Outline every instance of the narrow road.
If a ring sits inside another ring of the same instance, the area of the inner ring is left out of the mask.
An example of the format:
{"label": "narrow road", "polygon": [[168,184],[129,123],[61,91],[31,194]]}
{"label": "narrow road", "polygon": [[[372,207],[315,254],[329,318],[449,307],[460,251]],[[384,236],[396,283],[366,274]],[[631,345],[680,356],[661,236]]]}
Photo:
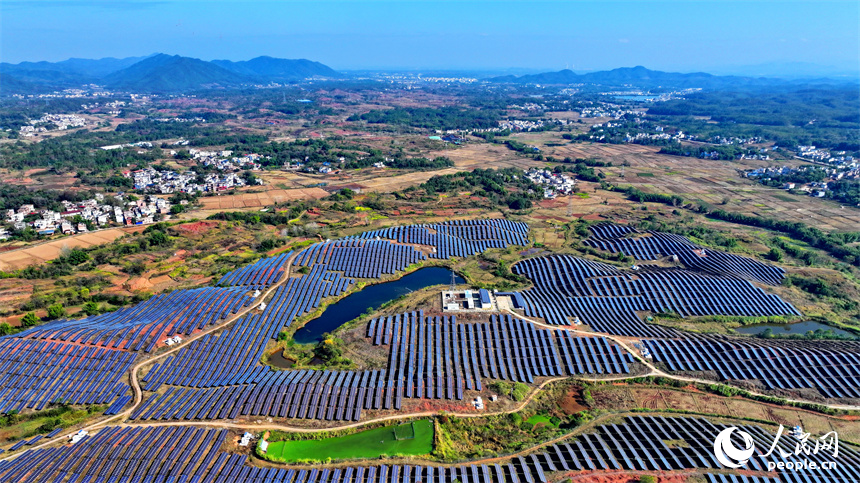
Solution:
{"label": "narrow road", "polygon": [[[717,384],[717,381],[675,375],[662,371],[653,364],[649,362],[639,355],[639,353],[629,346],[625,340],[617,336],[606,334],[583,331],[566,327],[560,327],[546,324],[525,317],[508,310],[509,313],[523,320],[544,328],[558,330],[564,330],[581,335],[594,337],[597,336],[604,337],[613,341],[629,352],[640,362],[652,371],[649,375],[657,376],[680,381],[705,384]],[[808,400],[780,398],[788,402],[817,405],[835,409],[853,411],[860,410],[860,406],[852,405],[841,405],[827,404]],[[774,397],[750,390],[742,389],[753,396],[770,397]],[[627,378],[642,377],[643,376],[632,376]]]}
{"label": "narrow road", "polygon": [[[131,368],[130,377],[131,386],[134,393],[134,403],[130,408],[123,412],[78,429],[79,430],[92,431],[119,419],[121,420],[130,415],[142,402],[142,390],[139,383],[138,372],[143,366],[161,359],[186,347],[192,342],[204,336],[222,329],[239,319],[259,306],[259,302],[263,301],[277,288],[289,280],[292,264],[298,253],[293,253],[285,263],[286,269],[283,278],[278,282],[270,287],[253,301],[250,305],[240,310],[232,316],[227,318],[222,322],[190,336],[184,339],[182,343],[176,345],[169,350],[140,362]],[[29,449],[39,449],[57,442],[67,440],[67,434],[62,434],[51,440],[47,440]],[[0,459],[0,461],[11,460],[25,452],[20,451]],[[217,422],[208,426],[218,426]],[[125,424],[130,427],[136,424]]]}
{"label": "narrow road", "polygon": [[[222,329],[253,310],[278,287],[290,279],[292,263],[299,253],[295,253],[287,260],[285,276],[280,281],[269,288],[249,306],[241,310],[221,323],[210,327],[189,337],[171,349],[137,364],[131,369],[130,376],[131,386],[134,392],[134,404],[125,411],[80,429],[91,431],[118,420],[123,420],[133,412],[142,402],[143,396],[138,377],[138,372],[142,367],[165,357],[180,350],[199,338]],[[237,429],[273,430],[297,433],[313,433],[356,428],[376,423],[419,417],[429,417],[438,415],[439,411],[416,412],[418,413],[395,414],[357,422],[324,428],[309,428],[275,424],[232,423],[220,421],[172,421],[145,423],[122,422],[118,425],[125,427],[196,426]],[[639,377],[656,376],[690,383],[715,384],[715,381],[669,374],[645,359],[622,338],[614,335],[582,331],[571,327],[549,325],[526,317],[509,310],[503,310],[507,313],[540,327],[553,330],[565,330],[574,334],[591,337],[604,337],[616,343],[649,369],[649,373],[633,376],[629,375],[596,379],[600,381],[620,381]],[[460,418],[477,418],[508,414],[522,410],[534,399],[546,385],[569,377],[555,377],[546,380],[531,391],[528,397],[511,409],[492,412],[447,413]],[[793,399],[784,399],[788,402],[819,405],[841,410],[860,410],[860,406],[825,404],[812,401]],[[66,439],[65,434],[35,446],[31,449],[43,448]],[[11,460],[24,452],[16,452],[0,460]],[[541,446],[570,437],[570,433],[550,442],[543,443]],[[749,390],[744,391],[755,396],[768,396]],[[589,380],[583,376],[578,379]]]}

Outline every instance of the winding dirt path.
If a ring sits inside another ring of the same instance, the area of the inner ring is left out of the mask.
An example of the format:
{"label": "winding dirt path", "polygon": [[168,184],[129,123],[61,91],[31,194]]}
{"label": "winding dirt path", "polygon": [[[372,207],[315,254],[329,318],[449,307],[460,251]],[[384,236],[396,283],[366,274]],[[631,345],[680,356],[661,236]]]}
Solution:
{"label": "winding dirt path", "polygon": [[[311,428],[274,424],[233,423],[221,421],[171,421],[144,423],[122,422],[117,425],[128,427],[199,426],[232,429],[274,430],[297,433],[313,433],[358,428],[376,423],[420,417],[429,417],[438,415],[440,411],[425,411],[390,415],[362,421],[325,428]],[[181,343],[171,349],[139,363],[132,367],[130,374],[131,386],[134,392],[134,404],[125,411],[82,428],[87,431],[95,430],[117,420],[123,420],[128,416],[142,403],[143,393],[139,383],[138,372],[142,367],[176,352],[187,346],[195,340],[224,328],[256,308],[258,304],[254,303],[217,325],[212,326],[187,338]],[[526,317],[506,309],[505,312],[540,327],[553,330],[565,330],[574,334],[591,337],[604,337],[616,343],[631,354],[639,362],[649,369],[649,373],[634,376],[628,375],[596,379],[602,381],[621,381],[639,377],[656,376],[691,383],[714,384],[715,381],[669,374],[645,359],[622,338],[614,335],[583,331],[570,327],[562,327],[546,324]],[[488,412],[468,413],[452,412],[448,414],[461,418],[476,418],[508,414],[522,410],[535,398],[546,385],[569,378],[568,376],[549,378],[532,390],[526,398],[514,407],[507,410]],[[277,288],[289,280],[292,264],[298,253],[294,253],[287,261],[285,275],[282,280],[272,286],[256,300],[262,301]],[[860,406],[825,404],[812,401],[793,399],[784,399],[789,402],[819,405],[841,410],[860,410]],[[65,434],[29,449],[36,449],[46,447],[66,439]],[[569,433],[537,446],[541,447],[570,437],[574,433]],[[18,452],[7,456],[0,461],[13,459],[24,452]],[[524,454],[535,449],[531,448],[503,458]],[[755,396],[768,396],[754,391],[744,390]],[[494,461],[501,458],[492,458],[485,461]]]}

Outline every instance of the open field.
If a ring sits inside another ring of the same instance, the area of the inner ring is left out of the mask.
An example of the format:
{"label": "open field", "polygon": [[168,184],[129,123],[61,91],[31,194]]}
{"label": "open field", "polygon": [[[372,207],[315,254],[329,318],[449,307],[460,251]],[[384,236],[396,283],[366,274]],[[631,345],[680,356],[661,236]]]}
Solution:
{"label": "open field", "polygon": [[269,190],[258,193],[243,193],[232,195],[226,195],[201,198],[202,210],[229,210],[251,208],[260,208],[289,201],[303,199],[318,199],[327,196],[327,192],[319,188],[306,188],[302,189],[289,189],[291,190],[277,189]]}
{"label": "open field", "polygon": [[486,168],[497,168],[516,167],[523,168],[545,164],[519,156],[504,145],[492,144],[481,142],[472,142],[453,150],[434,151],[427,153],[429,157],[445,156],[452,160],[457,168],[461,170],[465,169]]}
{"label": "open field", "polygon": [[345,436],[314,440],[279,441],[270,443],[267,453],[268,458],[276,462],[319,461],[329,458],[333,460],[375,458],[382,456],[409,455],[417,456],[429,454],[433,447],[433,423],[429,418],[413,422],[414,438],[408,438],[413,432],[408,426],[393,425],[365,431]]}
{"label": "open field", "polygon": [[0,270],[7,271],[21,269],[34,264],[39,264],[57,258],[63,250],[79,247],[85,248],[105,244],[128,234],[141,231],[146,227],[140,226],[114,228],[60,238],[36,245],[0,252]]}
{"label": "open field", "polygon": [[860,210],[829,201],[788,194],[781,190],[767,187],[739,175],[739,171],[770,165],[797,164],[791,161],[720,161],[658,154],[658,147],[629,144],[625,145],[569,143],[562,146],[545,146],[545,142],[564,142],[557,133],[529,133],[516,137],[520,141],[538,145],[546,154],[559,158],[589,158],[612,163],[612,167],[595,169],[606,173],[606,181],[622,186],[632,185],[647,192],[676,194],[691,202],[701,201],[729,211],[790,221],[800,221],[826,231],[851,231],[860,227]]}

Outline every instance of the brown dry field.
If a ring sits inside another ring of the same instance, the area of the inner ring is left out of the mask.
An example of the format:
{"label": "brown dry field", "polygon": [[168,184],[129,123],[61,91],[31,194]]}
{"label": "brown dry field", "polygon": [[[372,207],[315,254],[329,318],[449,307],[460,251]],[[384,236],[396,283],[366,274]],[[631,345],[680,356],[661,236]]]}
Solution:
{"label": "brown dry field", "polygon": [[735,418],[748,418],[771,421],[789,428],[799,424],[808,432],[814,435],[822,435],[830,431],[837,431],[842,441],[860,442],[860,421],[850,418],[837,418],[807,411],[755,402],[737,397],[730,398],[689,390],[677,390],[665,388],[631,386],[620,384],[592,388],[592,395],[599,407],[611,410],[622,410],[634,408],[641,408],[659,410],[672,409],[719,415]]}
{"label": "brown dry field", "polygon": [[[545,142],[563,142],[555,132],[517,135],[518,140],[541,146],[545,154],[561,158],[593,158],[614,163],[612,168],[595,168],[605,173],[607,181],[621,186],[631,185],[648,192],[680,195],[689,201],[702,201],[725,210],[789,221],[800,221],[826,231],[852,231],[860,227],[860,210],[842,206],[835,202],[788,194],[782,190],[766,187],[739,175],[738,171],[771,165],[792,165],[798,163],[786,160],[774,161],[720,161],[656,154],[660,147],[632,145],[586,144],[580,143],[546,147]],[[639,173],[651,174],[654,176],[639,176]],[[623,162],[629,165],[622,168]]]}
{"label": "brown dry field", "polygon": [[54,174],[44,174],[40,175],[38,174],[47,171],[43,169],[32,169],[24,171],[11,173],[7,171],[0,173],[0,182],[12,185],[26,186],[46,190],[78,190],[74,186],[78,179],[72,174],[64,174],[60,175]]}
{"label": "brown dry field", "polygon": [[441,155],[447,157],[455,163],[455,167],[432,171],[416,172],[386,177],[378,177],[360,181],[354,181],[368,191],[390,192],[403,189],[413,185],[423,183],[434,176],[452,174],[465,170],[473,170],[477,168],[506,168],[510,167],[525,168],[532,166],[540,166],[545,164],[518,156],[512,151],[503,146],[484,143],[470,143],[458,149],[450,150],[431,151],[426,155],[431,159]]}
{"label": "brown dry field", "polygon": [[203,210],[226,210],[250,208],[259,208],[289,201],[300,199],[319,199],[329,195],[329,193],[319,188],[304,188],[300,189],[273,189],[258,193],[243,193],[232,195],[226,195],[206,197],[200,199]]}
{"label": "brown dry field", "polygon": [[445,156],[452,160],[457,168],[466,168],[470,169],[491,167],[498,168],[516,167],[521,168],[544,165],[543,163],[519,156],[513,151],[502,145],[483,143],[469,143],[457,149],[449,150],[432,151],[426,155],[432,159],[438,156]]}
{"label": "brown dry field", "polygon": [[34,264],[39,264],[58,257],[65,248],[89,247],[108,243],[127,234],[143,230],[146,227],[138,226],[132,227],[114,228],[88,233],[70,236],[23,248],[0,252],[0,270],[7,271],[21,269]]}

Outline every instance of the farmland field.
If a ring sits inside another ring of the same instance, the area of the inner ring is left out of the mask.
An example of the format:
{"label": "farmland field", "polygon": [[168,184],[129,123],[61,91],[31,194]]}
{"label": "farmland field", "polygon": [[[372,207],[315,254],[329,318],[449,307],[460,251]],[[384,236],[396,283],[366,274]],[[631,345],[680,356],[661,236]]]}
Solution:
{"label": "farmland field", "polygon": [[58,257],[63,250],[79,247],[87,248],[105,244],[128,234],[144,230],[143,225],[125,228],[114,228],[57,239],[33,246],[28,246],[24,248],[0,252],[0,271],[7,271],[21,269],[31,265],[38,264]]}

